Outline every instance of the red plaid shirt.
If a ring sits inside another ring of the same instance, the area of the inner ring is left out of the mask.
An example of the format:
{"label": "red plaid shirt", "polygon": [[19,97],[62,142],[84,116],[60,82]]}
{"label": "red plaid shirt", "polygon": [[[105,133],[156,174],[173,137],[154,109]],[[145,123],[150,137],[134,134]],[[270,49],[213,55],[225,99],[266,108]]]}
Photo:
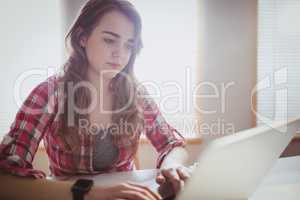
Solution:
{"label": "red plaid shirt", "polygon": [[[74,175],[74,171],[72,171],[72,153],[65,148],[60,138],[56,133],[58,122],[58,83],[57,79],[54,75],[43,82],[34,89],[27,98],[18,112],[12,125],[9,132],[5,135],[0,145],[0,170],[19,176],[25,176],[37,178],[45,178],[45,173],[41,171],[33,169],[32,162],[41,140],[43,139],[45,148],[49,158],[51,175],[58,176]],[[184,145],[184,138],[173,128],[165,121],[154,101],[150,98],[145,98],[141,101],[146,125],[143,132],[158,152],[157,167],[159,168],[165,156],[175,147]],[[106,173],[116,171],[126,171],[133,170],[133,153],[126,150],[119,146],[119,156],[116,163],[105,171],[97,171],[93,169],[93,159],[92,136],[83,134],[81,135],[80,160],[78,170],[75,174],[93,174]]]}

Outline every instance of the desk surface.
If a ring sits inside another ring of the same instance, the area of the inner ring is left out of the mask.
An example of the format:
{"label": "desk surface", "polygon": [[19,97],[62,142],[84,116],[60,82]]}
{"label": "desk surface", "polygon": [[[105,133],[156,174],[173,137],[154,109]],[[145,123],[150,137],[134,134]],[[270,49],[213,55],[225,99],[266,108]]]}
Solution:
{"label": "desk surface", "polygon": [[257,190],[249,200],[280,200],[284,199],[287,200],[298,200],[300,196],[300,156],[291,157],[283,158],[279,159],[270,172],[266,176]]}
{"label": "desk surface", "polygon": [[[280,158],[269,173],[264,179],[260,185],[257,190],[249,200],[283,200],[281,199],[290,200],[298,200],[300,195],[300,156],[295,156],[297,157]],[[158,186],[155,182],[154,178],[157,172],[157,169],[151,169],[149,170],[137,170],[130,172],[121,172],[109,174],[105,174],[94,176],[84,176],[84,178],[89,178],[94,180],[95,184],[102,185],[112,185],[118,183],[131,181],[132,182],[136,182],[147,186],[156,191]],[[74,177],[72,178],[59,178],[65,180],[70,180],[79,177]]]}

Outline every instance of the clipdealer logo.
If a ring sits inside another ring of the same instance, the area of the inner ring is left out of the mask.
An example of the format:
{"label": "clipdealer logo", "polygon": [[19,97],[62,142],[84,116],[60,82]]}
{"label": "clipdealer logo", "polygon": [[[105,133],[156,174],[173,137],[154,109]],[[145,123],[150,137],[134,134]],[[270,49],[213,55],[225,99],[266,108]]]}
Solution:
{"label": "clipdealer logo", "polygon": [[[251,93],[251,108],[255,115],[258,123],[266,125],[275,128],[273,121],[279,121],[285,124],[288,120],[288,67],[283,67],[266,76],[262,80],[258,81],[256,85],[253,89]],[[260,95],[265,92],[268,93],[268,98],[270,99],[270,103],[269,108],[272,112],[267,117],[266,112],[261,112],[261,108],[259,106],[256,110],[253,105],[256,104],[253,102],[255,94],[260,99]],[[284,127],[279,127],[281,128],[276,130],[283,133],[285,133],[287,129],[285,125]]]}

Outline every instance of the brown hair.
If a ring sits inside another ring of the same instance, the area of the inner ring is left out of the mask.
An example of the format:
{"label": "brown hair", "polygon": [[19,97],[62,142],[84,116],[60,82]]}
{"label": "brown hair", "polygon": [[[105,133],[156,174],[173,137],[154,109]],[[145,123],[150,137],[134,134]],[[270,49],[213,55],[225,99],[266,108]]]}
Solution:
{"label": "brown hair", "polygon": [[[119,125],[113,135],[113,141],[118,146],[127,144],[126,148],[130,148],[135,153],[138,145],[137,128],[143,123],[141,113],[138,108],[137,91],[137,84],[135,80],[133,68],[136,56],[142,47],[141,32],[141,19],[139,15],[132,4],[124,0],[89,0],[81,9],[77,18],[66,36],[65,40],[70,53],[69,57],[63,67],[64,72],[60,80],[63,86],[64,101],[63,106],[63,112],[60,119],[60,124],[58,133],[61,137],[68,148],[76,152],[79,152],[79,119],[88,119],[88,114],[82,114],[75,112],[74,107],[68,100],[68,84],[76,85],[79,82],[87,80],[88,62],[84,48],[80,46],[80,41],[83,36],[89,36],[100,20],[106,13],[113,11],[119,11],[131,20],[135,27],[135,46],[128,63],[123,70],[112,79],[111,86],[113,98],[113,111],[121,110],[112,114],[112,121],[114,125]],[[80,87],[74,92],[73,101],[76,106],[80,108],[86,108],[90,105],[91,101],[90,91],[84,87]],[[73,112],[74,114],[74,124],[67,123]],[[129,126],[123,127],[126,122]],[[131,132],[133,135],[126,134]],[[125,105],[128,105],[123,109]]]}

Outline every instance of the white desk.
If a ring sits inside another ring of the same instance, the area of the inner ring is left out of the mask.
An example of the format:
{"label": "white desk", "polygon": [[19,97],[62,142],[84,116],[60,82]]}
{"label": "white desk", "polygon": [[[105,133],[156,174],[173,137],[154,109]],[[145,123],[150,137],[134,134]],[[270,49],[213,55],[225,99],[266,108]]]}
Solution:
{"label": "white desk", "polygon": [[275,165],[269,173],[264,179],[260,186],[259,186],[257,190],[249,200],[299,200],[300,198],[300,156],[295,157],[291,157],[283,158],[279,159]]}
{"label": "white desk", "polygon": [[[278,160],[274,167],[264,179],[260,185],[257,190],[249,200],[300,200],[300,156],[296,157],[282,158]],[[84,176],[84,178],[89,178],[94,180],[95,184],[104,185],[112,185],[118,183],[130,181],[139,183],[148,186],[156,192],[158,186],[155,182],[154,178],[156,174],[157,170],[153,169],[154,170],[138,170],[130,172],[122,172],[110,174],[106,174],[94,176]],[[70,180],[70,178],[65,178],[62,180]]]}

